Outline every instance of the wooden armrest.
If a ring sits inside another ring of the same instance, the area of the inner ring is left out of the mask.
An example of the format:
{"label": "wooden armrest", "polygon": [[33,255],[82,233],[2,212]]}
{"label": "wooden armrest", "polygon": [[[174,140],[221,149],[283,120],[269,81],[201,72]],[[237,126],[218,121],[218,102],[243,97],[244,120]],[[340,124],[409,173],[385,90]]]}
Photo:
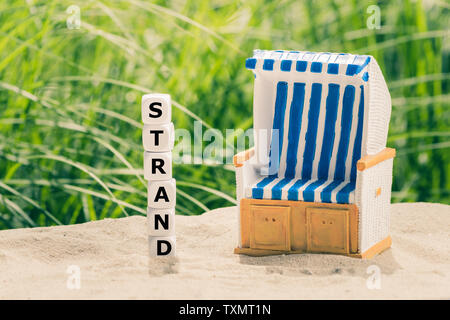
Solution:
{"label": "wooden armrest", "polygon": [[241,152],[237,154],[233,157],[233,163],[235,167],[241,167],[245,164],[243,163],[248,160],[255,154],[254,147],[247,150]]}
{"label": "wooden armrest", "polygon": [[363,171],[385,160],[392,158],[394,158],[396,154],[396,150],[392,148],[386,148],[374,155],[368,155],[360,159],[357,163],[357,168],[359,171]]}

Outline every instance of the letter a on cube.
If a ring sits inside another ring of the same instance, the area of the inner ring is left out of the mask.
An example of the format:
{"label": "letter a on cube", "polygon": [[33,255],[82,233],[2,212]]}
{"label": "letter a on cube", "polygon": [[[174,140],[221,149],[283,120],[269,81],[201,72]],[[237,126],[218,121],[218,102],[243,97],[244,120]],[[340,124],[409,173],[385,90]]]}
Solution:
{"label": "letter a on cube", "polygon": [[147,208],[147,215],[149,230],[149,236],[168,236],[175,235],[175,208],[165,209],[161,209]]}
{"label": "letter a on cube", "polygon": [[142,112],[142,120],[144,124],[158,125],[161,124],[169,124],[171,121],[171,100],[170,95],[166,94],[147,94],[142,97],[142,102],[141,106]]}
{"label": "letter a on cube", "polygon": [[156,125],[144,125],[142,135],[143,146],[145,151],[156,152],[167,152],[172,150],[174,146],[174,127],[172,121],[168,124]]}
{"label": "letter a on cube", "polygon": [[148,207],[152,208],[161,209],[174,208],[176,203],[176,182],[173,178],[169,180],[157,181],[149,181],[148,186]]}
{"label": "letter a on cube", "polygon": [[175,236],[170,236],[168,237],[149,237],[149,241],[150,257],[174,256],[175,255],[176,245],[176,240]]}
{"label": "letter a on cube", "polygon": [[171,152],[159,153],[148,152],[144,152],[144,179],[153,181],[166,180],[170,180],[172,177],[172,156]]}

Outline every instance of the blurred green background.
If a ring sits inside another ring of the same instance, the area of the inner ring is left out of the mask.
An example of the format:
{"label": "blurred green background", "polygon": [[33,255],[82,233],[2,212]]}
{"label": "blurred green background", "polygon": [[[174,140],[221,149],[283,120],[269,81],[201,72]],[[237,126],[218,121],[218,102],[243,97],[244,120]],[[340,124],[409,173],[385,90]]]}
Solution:
{"label": "blurred green background", "polygon": [[[94,1],[28,1],[2,0],[0,6],[0,229],[77,223],[104,218],[146,213],[146,186],[142,176],[143,149],[141,143],[140,97],[146,92],[168,92],[174,101],[173,118],[176,128],[185,128],[193,132],[193,118],[202,118],[204,125],[220,129],[224,133],[227,128],[252,128],[253,74],[244,68],[244,62],[254,48],[342,52],[374,55],[383,70],[393,99],[388,145],[397,149],[394,167],[393,202],[418,201],[450,203],[449,50],[449,2],[443,1],[290,1],[178,0],[166,1],[114,0]],[[174,165],[174,175],[177,180],[177,214],[198,215],[208,209],[233,205],[235,193],[233,168],[228,165]],[[366,23],[373,13],[366,10],[373,3],[380,7],[381,29],[369,29]],[[73,22],[74,14],[66,11],[71,4],[80,7],[81,28],[69,29],[66,21]]]}

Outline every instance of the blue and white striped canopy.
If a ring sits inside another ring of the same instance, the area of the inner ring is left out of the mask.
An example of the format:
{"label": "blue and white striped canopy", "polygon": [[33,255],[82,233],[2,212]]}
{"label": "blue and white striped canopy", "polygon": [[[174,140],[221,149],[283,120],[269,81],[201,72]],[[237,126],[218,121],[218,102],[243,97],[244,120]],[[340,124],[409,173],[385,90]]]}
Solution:
{"label": "blue and white striped canopy", "polygon": [[[296,200],[335,203],[354,203],[354,193],[356,181],[356,163],[361,157],[364,121],[364,84],[368,79],[366,68],[370,61],[370,56],[341,54],[282,51],[256,51],[254,57],[246,60],[246,68],[265,73],[264,77],[270,77],[270,72],[276,72],[273,78],[274,93],[272,129],[276,129],[279,135],[273,135],[270,148],[271,162],[277,163],[277,173],[263,177],[253,185],[246,187],[247,198],[264,199]],[[296,73],[304,73],[301,77],[283,79],[283,72]],[[311,74],[322,73],[328,74],[321,78]],[[273,146],[278,147],[277,152],[273,151]]]}
{"label": "blue and white striped canopy", "polygon": [[260,69],[266,71],[299,72],[324,73],[328,74],[352,76],[359,75],[366,81],[368,80],[368,72],[364,70],[370,62],[371,57],[366,55],[354,55],[346,53],[322,53],[278,50],[274,51],[259,50],[255,50],[253,57],[247,59],[245,65],[247,69],[254,70]]}

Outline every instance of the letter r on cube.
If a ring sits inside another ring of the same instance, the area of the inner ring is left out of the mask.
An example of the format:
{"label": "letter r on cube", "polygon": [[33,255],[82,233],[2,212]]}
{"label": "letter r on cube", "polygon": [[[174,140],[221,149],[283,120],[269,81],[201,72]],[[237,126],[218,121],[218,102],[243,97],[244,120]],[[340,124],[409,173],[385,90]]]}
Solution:
{"label": "letter r on cube", "polygon": [[158,153],[148,152],[144,152],[144,179],[153,181],[160,180],[170,180],[172,177],[172,156],[171,152]]}

